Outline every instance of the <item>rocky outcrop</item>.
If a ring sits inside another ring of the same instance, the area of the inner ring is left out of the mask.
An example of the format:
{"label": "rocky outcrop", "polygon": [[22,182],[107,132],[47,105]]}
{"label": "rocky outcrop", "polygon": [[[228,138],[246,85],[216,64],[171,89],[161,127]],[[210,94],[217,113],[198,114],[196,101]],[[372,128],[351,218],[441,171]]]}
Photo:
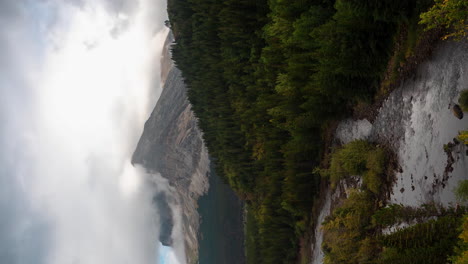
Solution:
{"label": "rocky outcrop", "polygon": [[459,119],[462,119],[463,117],[463,112],[460,106],[456,104],[454,104],[452,108],[452,111],[454,115],[455,116]]}
{"label": "rocky outcrop", "polygon": [[[197,120],[192,111],[186,95],[186,88],[180,72],[168,58],[170,49],[166,47],[165,54],[162,59],[162,74],[161,79],[165,81],[164,87],[160,97],[150,117],[145,123],[144,130],[132,158],[132,163],[141,165],[150,172],[157,172],[167,179],[175,191],[173,198],[181,209],[182,213],[182,222],[187,263],[196,263],[198,255],[198,232],[200,221],[197,209],[197,199],[208,190],[208,180],[209,160],[207,150],[202,139],[202,134],[197,125]],[[167,202],[163,201],[165,197],[155,197],[155,203],[160,214],[161,231],[160,240],[164,245],[172,245],[171,237],[174,220],[171,211],[166,208]]]}

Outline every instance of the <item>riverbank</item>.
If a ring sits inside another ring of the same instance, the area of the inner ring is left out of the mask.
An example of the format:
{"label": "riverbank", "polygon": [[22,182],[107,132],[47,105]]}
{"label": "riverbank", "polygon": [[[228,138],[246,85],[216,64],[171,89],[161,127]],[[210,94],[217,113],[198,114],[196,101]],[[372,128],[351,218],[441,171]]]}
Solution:
{"label": "riverbank", "polygon": [[372,104],[366,104],[364,103],[358,104],[354,107],[353,116],[353,120],[360,120],[365,119],[372,123],[378,115],[378,112],[384,102],[392,92],[400,86],[407,80],[414,77],[417,70],[418,66],[428,60],[432,55],[436,46],[441,40],[442,36],[447,33],[445,29],[438,28],[427,31],[424,30],[422,25],[418,25],[416,20],[409,24],[405,24],[401,26],[397,35],[392,56],[389,61],[378,91],[375,96]]}
{"label": "riverbank", "polygon": [[[343,144],[355,139],[366,139],[391,148],[396,154],[401,167],[396,172],[396,180],[392,188],[392,194],[388,202],[392,203],[416,206],[421,204],[434,202],[449,205],[456,201],[452,191],[459,181],[466,178],[466,173],[468,169],[465,146],[459,145],[452,152],[453,160],[452,168],[447,172],[446,167],[447,155],[444,151],[443,145],[454,140],[460,129],[466,129],[468,125],[467,119],[459,120],[452,114],[448,106],[451,102],[455,102],[460,91],[468,86],[467,78],[465,73],[468,69],[468,59],[465,51],[468,46],[466,42],[457,43],[445,42],[436,44],[434,55],[425,62],[418,65],[413,77],[407,79],[399,86],[391,92],[387,99],[383,101],[372,122],[366,119],[358,119],[354,118],[344,121],[339,124],[335,134],[338,141]],[[317,215],[328,214],[332,211],[324,202]],[[316,228],[315,237],[321,237],[320,229]],[[322,195],[326,197],[332,195],[326,191]],[[321,259],[317,258],[313,263],[321,263]],[[318,250],[316,245],[311,251]]]}
{"label": "riverbank", "polygon": [[[417,70],[417,66],[430,58],[436,46],[446,31],[440,28],[427,31],[425,32],[422,25],[418,25],[419,16],[413,16],[408,23],[401,24],[396,36],[393,50],[380,84],[379,89],[373,99],[371,104],[361,101],[354,106],[350,121],[337,121],[329,122],[325,127],[322,140],[324,144],[320,168],[326,168],[329,166],[331,154],[334,148],[344,143],[336,135],[338,126],[343,124],[343,122],[356,122],[355,126],[350,126],[351,132],[356,138],[360,138],[369,132],[384,102],[394,90],[401,86],[404,82],[413,76]],[[319,198],[318,196],[313,207],[310,226],[304,235],[301,239],[301,251],[299,255],[298,263],[310,263],[311,258],[313,263],[317,263],[317,258],[323,257],[323,252],[316,254],[310,254],[308,248],[312,248],[312,252],[320,250],[320,243],[314,242],[316,240],[315,235],[319,230],[320,224],[324,219],[333,209],[330,205],[332,195],[327,180],[321,182]],[[400,169],[398,165],[398,161],[395,153],[388,144],[382,143],[391,155],[390,160],[392,164],[391,168]],[[333,195],[335,204],[344,196],[336,192]],[[390,192],[386,192],[387,197]],[[321,240],[322,236],[317,239]],[[344,140],[348,142],[351,140]]]}

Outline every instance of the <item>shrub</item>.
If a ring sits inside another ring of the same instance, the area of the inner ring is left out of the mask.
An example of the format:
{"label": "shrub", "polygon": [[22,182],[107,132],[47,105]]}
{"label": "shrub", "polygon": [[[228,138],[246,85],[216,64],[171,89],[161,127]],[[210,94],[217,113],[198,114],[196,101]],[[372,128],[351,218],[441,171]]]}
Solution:
{"label": "shrub", "polygon": [[[459,131],[458,139],[463,143],[463,144],[468,145],[468,130],[464,130],[466,131]],[[445,149],[446,145],[444,145],[444,151],[448,152]]]}
{"label": "shrub", "polygon": [[386,163],[386,154],[384,149],[380,148],[376,148],[368,153],[366,165],[367,171],[364,175],[363,182],[372,193],[378,194],[380,190],[381,184],[381,176],[384,172]]}
{"label": "shrub", "polygon": [[379,193],[381,186],[381,177],[385,171],[386,159],[385,149],[379,148],[364,140],[357,140],[349,143],[332,155],[330,167],[327,173],[330,177],[332,188],[335,188],[337,182],[345,176],[354,175],[359,175],[363,176],[363,184],[372,192],[376,194]]}
{"label": "shrub", "polygon": [[461,181],[460,181],[458,186],[455,190],[455,194],[458,200],[464,202],[468,201],[468,180],[463,180]]}
{"label": "shrub", "polygon": [[369,171],[365,173],[363,177],[363,183],[367,188],[367,189],[371,191],[372,193],[377,194],[380,192],[381,182],[381,176],[373,171]]}
{"label": "shrub", "polygon": [[468,89],[466,89],[462,91],[458,100],[458,102],[460,106],[464,112],[468,112]]}
{"label": "shrub", "polygon": [[357,140],[351,142],[347,144],[341,149],[334,153],[332,156],[329,172],[330,178],[333,186],[343,177],[349,175],[362,175],[366,171],[366,167],[368,156],[369,151],[375,147],[373,145],[363,140]]}
{"label": "shrub", "polygon": [[443,37],[444,39],[452,37],[456,39],[460,39],[467,35],[468,29],[466,25],[468,18],[468,2],[465,0],[435,0],[435,4],[426,12],[420,15],[421,20],[420,23],[422,24],[426,24],[426,29],[430,29],[440,27],[451,28],[453,32]]}

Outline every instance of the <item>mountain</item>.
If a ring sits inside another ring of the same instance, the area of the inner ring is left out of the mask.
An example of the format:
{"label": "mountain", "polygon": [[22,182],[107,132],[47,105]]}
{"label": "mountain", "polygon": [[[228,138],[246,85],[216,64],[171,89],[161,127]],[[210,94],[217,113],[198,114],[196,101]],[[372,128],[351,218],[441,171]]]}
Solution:
{"label": "mountain", "polygon": [[[208,181],[209,161],[208,153],[203,141],[201,132],[197,126],[197,120],[192,111],[186,95],[186,87],[180,72],[171,62],[169,49],[174,37],[169,33],[162,58],[162,79],[164,84],[162,93],[151,115],[145,124],[143,132],[132,158],[132,164],[142,165],[148,172],[159,173],[169,181],[170,186],[175,190],[172,197],[181,209],[185,249],[188,264],[196,262],[198,257],[198,232],[200,224],[200,219],[197,209],[197,202],[199,197],[207,192],[209,185]],[[175,220],[173,213],[169,208],[166,196],[155,196],[154,200],[160,214],[161,231],[159,238],[162,244],[170,246],[173,242],[173,228]]]}

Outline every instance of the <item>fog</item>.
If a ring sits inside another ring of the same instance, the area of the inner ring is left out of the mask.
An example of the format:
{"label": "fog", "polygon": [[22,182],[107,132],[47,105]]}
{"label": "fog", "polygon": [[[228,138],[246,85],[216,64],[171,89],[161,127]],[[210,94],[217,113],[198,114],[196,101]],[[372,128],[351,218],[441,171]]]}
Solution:
{"label": "fog", "polygon": [[172,249],[164,249],[170,257],[165,261],[159,254],[157,213],[152,203],[154,192],[163,188],[154,182],[155,175],[147,176],[143,169],[133,167],[129,162],[146,120],[155,104],[160,91],[159,68],[161,49],[168,31],[163,25],[166,15],[166,1],[82,0],[19,0],[1,0],[0,5],[0,121],[0,235],[0,262],[13,264],[34,263],[60,264],[99,263],[177,263]]}

